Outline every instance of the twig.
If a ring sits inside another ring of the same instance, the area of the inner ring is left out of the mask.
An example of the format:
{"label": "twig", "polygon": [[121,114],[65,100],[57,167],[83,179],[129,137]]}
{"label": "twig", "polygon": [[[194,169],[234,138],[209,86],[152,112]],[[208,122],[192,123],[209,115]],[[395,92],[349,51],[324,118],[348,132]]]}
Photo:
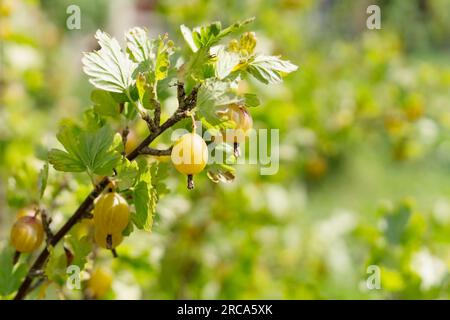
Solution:
{"label": "twig", "polygon": [[[148,136],[131,152],[127,155],[127,159],[131,161],[135,159],[140,153],[142,149],[146,147],[158,137],[159,135],[179,121],[187,117],[186,111],[192,110],[196,105],[199,86],[194,87],[190,94],[186,97],[184,86],[180,81],[177,85],[178,100],[179,106],[175,113],[159,127]],[[50,246],[56,246],[59,242],[86,213],[91,211],[94,201],[103,191],[111,181],[108,177],[104,177],[100,182],[96,184],[94,188],[84,200],[68,220],[51,239]],[[21,284],[13,300],[21,300],[25,298],[32,284],[33,276],[36,272],[42,272],[42,269],[50,254],[47,246],[39,255],[31,267],[27,275]]]}
{"label": "twig", "polygon": [[140,154],[146,155],[163,156],[170,156],[172,151],[172,147],[163,150],[155,149],[148,147],[146,147],[141,150],[140,149]]}
{"label": "twig", "polygon": [[122,153],[125,158],[126,155],[126,146],[128,135],[130,131],[128,126],[126,126],[122,131],[121,135],[122,139],[123,149]]}
{"label": "twig", "polygon": [[51,231],[50,224],[52,220],[52,219],[48,217],[45,209],[40,209],[40,216],[41,214],[43,228],[46,235],[46,241],[47,245],[49,245],[53,236],[53,232]]}
{"label": "twig", "polygon": [[155,127],[159,127],[160,125],[161,107],[161,106],[160,102],[156,99],[152,99],[151,101],[153,104],[155,109],[154,110],[154,123]]}
{"label": "twig", "polygon": [[156,131],[157,127],[156,127],[154,122],[153,121],[150,117],[147,111],[145,114],[141,114],[141,118],[146,122],[150,132],[152,132]]}

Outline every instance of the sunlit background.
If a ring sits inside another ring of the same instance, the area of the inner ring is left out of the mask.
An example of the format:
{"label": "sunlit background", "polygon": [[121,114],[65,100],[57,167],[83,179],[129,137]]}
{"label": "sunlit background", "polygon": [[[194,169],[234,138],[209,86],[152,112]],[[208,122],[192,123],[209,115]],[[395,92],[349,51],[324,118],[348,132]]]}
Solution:
{"label": "sunlit background", "polygon": [[[217,20],[224,25],[253,16],[257,18],[249,28],[256,32],[259,50],[282,55],[301,68],[287,77],[284,84],[266,89],[264,85],[249,80],[246,85],[261,96],[262,105],[251,110],[257,128],[280,129],[280,166],[277,175],[262,176],[257,165],[240,165],[233,184],[214,184],[203,175],[198,177],[194,192],[186,191],[184,178],[172,170],[167,181],[171,191],[159,202],[152,233],[137,231],[118,248],[119,258],[113,259],[108,252],[99,252],[94,263],[113,273],[112,289],[103,297],[109,299],[156,299],[175,298],[198,299],[311,299],[450,298],[450,0],[381,1],[283,0],[214,1],[144,0],[134,1],[78,0],[0,0],[0,244],[8,247],[9,230],[19,208],[32,205],[38,174],[47,150],[55,145],[59,120],[68,117],[79,117],[90,104],[89,94],[91,87],[81,69],[82,52],[97,49],[93,34],[100,28],[122,40],[125,31],[132,26],[145,26],[153,36],[167,32],[179,47],[184,45],[179,29],[180,23],[190,27]],[[50,171],[50,181],[64,181],[63,188],[51,188],[46,195],[56,228],[67,218],[91,189],[85,178]],[[83,298],[81,291],[62,289],[54,281],[33,294],[34,298]],[[70,30],[66,27],[67,7],[75,3],[81,8],[81,30]],[[372,3],[381,7],[381,30],[368,30],[366,9]],[[381,271],[381,289],[367,287],[371,264]],[[166,111],[173,110],[177,98],[168,93],[162,102]]]}

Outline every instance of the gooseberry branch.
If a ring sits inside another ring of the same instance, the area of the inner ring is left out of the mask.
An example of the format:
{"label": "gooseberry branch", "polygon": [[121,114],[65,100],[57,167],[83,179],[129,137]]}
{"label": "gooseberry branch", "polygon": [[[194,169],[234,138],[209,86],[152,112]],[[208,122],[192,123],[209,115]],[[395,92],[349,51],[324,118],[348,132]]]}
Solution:
{"label": "gooseberry branch", "polygon": [[[33,291],[38,285],[32,286],[34,278],[36,274],[42,274],[44,266],[48,259],[50,254],[49,247],[57,245],[72,228],[78,222],[83,218],[89,216],[95,200],[105,189],[111,181],[108,177],[104,177],[101,181],[96,184],[93,189],[62,227],[53,235],[46,246],[41,252],[29,270],[26,276],[22,282],[13,300],[23,300],[29,292],[32,287]],[[177,88],[178,108],[170,118],[160,125],[160,106],[159,102],[155,100],[155,110],[153,122],[149,135],[133,150],[125,157],[131,161],[141,154],[152,154],[144,152],[150,150],[155,150],[148,147],[150,143],[154,141],[158,136],[181,120],[185,118],[189,117],[189,111],[196,107],[199,86],[194,87],[187,96],[182,82],[177,82]],[[161,150],[161,155],[165,155],[169,152],[166,150]]]}

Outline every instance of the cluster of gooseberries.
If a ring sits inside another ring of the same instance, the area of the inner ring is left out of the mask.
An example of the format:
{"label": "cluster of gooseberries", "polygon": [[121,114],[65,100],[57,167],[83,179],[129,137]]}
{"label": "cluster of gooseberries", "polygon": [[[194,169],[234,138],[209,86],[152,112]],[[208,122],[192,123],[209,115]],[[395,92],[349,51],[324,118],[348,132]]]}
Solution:
{"label": "cluster of gooseberries", "polygon": [[44,238],[44,231],[43,227],[42,222],[37,212],[27,209],[21,209],[17,215],[17,219],[12,227],[10,235],[10,240],[13,247],[15,248],[16,252],[14,259],[15,263],[21,253],[29,253],[37,249],[41,244]]}
{"label": "cluster of gooseberries", "polygon": [[[111,190],[103,194],[96,200],[93,215],[95,230],[95,241],[99,246],[111,250],[115,256],[115,249],[123,240],[122,233],[129,224],[130,216],[130,208],[126,200],[119,194]],[[188,189],[194,189],[193,175],[200,173],[206,166],[208,159],[208,148],[202,137],[195,133],[195,121],[193,121],[193,132],[182,135],[175,143],[171,152],[171,160],[176,170],[186,175],[188,180]],[[19,254],[31,252],[37,249],[42,243],[44,236],[43,224],[37,213],[32,210],[22,209],[17,216],[17,220],[11,229],[11,242],[16,251],[16,260]],[[224,119],[234,124],[234,129],[228,129],[222,132],[225,142],[234,144],[235,156],[239,156],[239,143],[243,142],[252,128],[253,122],[248,110],[243,106],[236,104],[231,104],[217,113]],[[132,136],[129,143],[133,142]]]}

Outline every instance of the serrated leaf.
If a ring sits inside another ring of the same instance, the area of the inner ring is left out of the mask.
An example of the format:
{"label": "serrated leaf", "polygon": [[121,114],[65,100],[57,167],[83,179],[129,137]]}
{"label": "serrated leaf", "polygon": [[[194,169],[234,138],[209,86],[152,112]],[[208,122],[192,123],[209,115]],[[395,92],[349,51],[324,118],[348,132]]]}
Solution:
{"label": "serrated leaf", "polygon": [[49,155],[49,162],[53,165],[56,170],[70,172],[79,172],[86,171],[90,174],[106,175],[110,175],[114,166],[116,165],[120,158],[120,154],[112,148],[115,134],[109,126],[105,126],[95,131],[85,131],[74,125],[67,124],[62,126],[57,136],[58,139],[67,151],[55,149],[50,150]]}
{"label": "serrated leaf", "polygon": [[53,281],[59,285],[63,285],[66,280],[67,260],[63,245],[61,244],[54,247],[50,246],[48,249],[50,253],[48,261],[45,266],[45,274],[49,280]]}
{"label": "serrated leaf", "polygon": [[139,63],[153,59],[152,53],[153,47],[153,42],[148,38],[148,34],[146,30],[142,28],[138,27],[134,27],[128,31],[125,35],[126,40],[127,44],[127,51],[134,62]]}
{"label": "serrated leaf", "polygon": [[14,250],[9,247],[5,247],[0,254],[0,296],[6,296],[16,291],[18,288],[22,279],[24,278],[27,272],[27,268],[26,264],[18,262],[16,265],[13,265]]}
{"label": "serrated leaf", "polygon": [[182,35],[186,42],[194,53],[198,51],[198,48],[193,38],[192,32],[189,28],[184,25],[181,25],[180,28]]}
{"label": "serrated leaf", "polygon": [[136,213],[131,217],[134,223],[138,229],[142,229],[150,231],[152,226],[153,220],[153,214],[155,210],[155,205],[156,205],[152,190],[150,184],[145,181],[140,181],[136,186],[133,191],[133,196]]}
{"label": "serrated leaf", "polygon": [[107,33],[97,30],[95,36],[101,48],[100,50],[84,54],[82,61],[84,66],[83,71],[90,77],[89,81],[97,88],[107,91],[121,93],[129,89],[133,84],[132,74],[136,66],[122,50],[116,39],[110,37]]}
{"label": "serrated leaf", "polygon": [[246,69],[248,73],[249,73],[258,80],[266,84],[271,84],[280,83],[282,80],[282,76],[298,69],[298,67],[290,62],[285,60],[281,60],[278,56],[273,56],[259,55],[254,58],[248,65]]}
{"label": "serrated leaf", "polygon": [[99,114],[105,116],[109,116],[114,117],[118,116],[120,111],[119,108],[119,104],[108,91],[100,90],[96,89],[91,92],[91,100],[94,105],[94,111]]}
{"label": "serrated leaf", "polygon": [[136,27],[131,29],[126,33],[127,51],[132,59],[137,63],[139,63],[139,69],[141,72],[148,73],[148,80],[151,86],[154,86],[157,82],[166,78],[167,77],[170,64],[169,56],[173,54],[171,42],[166,35],[160,37],[156,39],[149,39],[148,36],[147,31],[141,28]]}
{"label": "serrated leaf", "polygon": [[215,183],[223,182],[224,183],[230,183],[234,181],[235,177],[235,168],[225,164],[216,163],[211,165],[208,168],[207,175],[209,179]]}
{"label": "serrated leaf", "polygon": [[216,66],[215,70],[215,74],[218,79],[222,80],[228,76],[231,73],[235,66],[239,64],[240,59],[239,55],[235,52],[228,51],[224,46],[219,46],[216,52],[217,58]]}
{"label": "serrated leaf", "polygon": [[38,182],[39,198],[42,198],[44,194],[47,185],[48,177],[48,173],[49,167],[48,162],[45,162],[45,163],[42,169],[40,170],[38,178]]}
{"label": "serrated leaf", "polygon": [[206,81],[204,85],[200,89],[198,94],[197,109],[203,124],[209,129],[217,128],[218,129],[223,129],[229,127],[229,122],[224,120],[217,115],[217,111],[223,106],[233,103],[241,103],[243,99],[232,92],[230,82],[212,81]]}
{"label": "serrated leaf", "polygon": [[82,172],[86,170],[86,168],[83,164],[79,159],[64,151],[56,149],[51,149],[49,153],[49,163],[53,164],[54,169],[58,171],[71,172]]}
{"label": "serrated leaf", "polygon": [[191,30],[187,27],[183,25],[179,27],[183,36],[183,37],[193,52],[197,52],[201,48],[208,48],[212,46],[225,37],[232,33],[239,31],[243,27],[254,20],[254,18],[250,18],[243,21],[239,21],[235,23],[224,29],[222,29],[221,23],[218,21],[205,25],[196,27]]}
{"label": "serrated leaf", "polygon": [[130,162],[128,159],[124,159],[118,167],[116,168],[117,174],[114,178],[117,184],[118,190],[126,190],[134,186],[136,182],[139,173],[138,164],[134,161]]}

